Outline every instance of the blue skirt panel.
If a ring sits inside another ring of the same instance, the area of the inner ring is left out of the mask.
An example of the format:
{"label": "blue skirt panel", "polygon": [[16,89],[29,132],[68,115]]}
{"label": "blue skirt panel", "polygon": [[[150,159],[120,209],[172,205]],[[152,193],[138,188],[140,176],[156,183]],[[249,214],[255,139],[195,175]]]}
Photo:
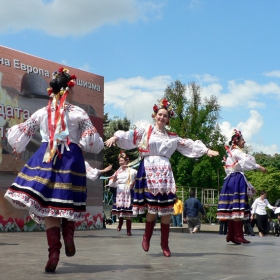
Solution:
{"label": "blue skirt panel", "polygon": [[6,192],[5,196],[15,207],[29,207],[31,216],[37,223],[44,223],[44,217],[58,217],[65,218],[77,221],[83,220],[86,209],[86,200],[87,196],[86,185],[86,173],[84,159],[82,151],[78,145],[72,143],[69,145],[70,151],[65,150],[60,159],[59,157],[48,163],[42,162],[48,143],[43,143],[40,147],[29,160],[18,174],[13,184]]}
{"label": "blue skirt panel", "polygon": [[248,202],[247,189],[247,184],[243,175],[239,172],[235,172],[230,175],[225,181],[221,190],[219,198],[217,218],[228,219],[236,219],[234,218],[248,219],[250,215],[250,206]]}

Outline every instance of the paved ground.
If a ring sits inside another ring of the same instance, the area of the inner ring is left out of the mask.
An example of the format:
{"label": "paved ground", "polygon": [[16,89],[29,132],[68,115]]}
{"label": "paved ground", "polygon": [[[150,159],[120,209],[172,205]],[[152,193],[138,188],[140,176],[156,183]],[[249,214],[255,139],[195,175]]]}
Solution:
{"label": "paved ground", "polygon": [[280,270],[278,262],[280,255],[279,249],[280,238],[272,236],[261,238],[259,236],[247,237],[253,243],[246,245],[236,245],[225,242],[225,236],[217,234],[217,226],[203,225],[202,232],[195,234],[190,234],[179,229],[172,229],[170,236],[170,247],[172,254],[171,258],[163,257],[160,245],[160,232],[157,228],[152,237],[150,251],[146,253],[142,249],[141,244],[143,232],[143,225],[133,226],[133,236],[127,237],[125,233],[125,228],[120,232],[116,232],[116,223],[106,229],[89,231],[76,231],[75,238],[77,253],[73,258],[67,258],[62,250],[59,264],[55,274],[46,274],[43,269],[47,261],[47,246],[45,232],[25,233],[0,233],[0,279],[65,279],[69,280],[74,279],[131,279],[135,280],[140,279],[148,280],[153,279],[164,279],[231,280],[251,280],[280,279]]}

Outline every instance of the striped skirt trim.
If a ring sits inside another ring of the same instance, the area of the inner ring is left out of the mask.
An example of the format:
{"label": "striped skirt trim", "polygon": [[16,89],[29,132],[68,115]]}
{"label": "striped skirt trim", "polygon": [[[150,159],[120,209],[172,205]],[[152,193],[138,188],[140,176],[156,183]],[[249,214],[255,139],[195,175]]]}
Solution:
{"label": "striped skirt trim", "polygon": [[78,145],[74,144],[69,145],[70,151],[64,151],[62,158],[57,158],[55,164],[53,161],[49,163],[43,162],[43,157],[48,143],[43,143],[39,149],[34,154],[25,165],[19,173],[11,187],[7,190],[5,197],[17,208],[29,208],[30,215],[37,223],[44,224],[44,217],[54,217],[65,218],[76,221],[80,221],[85,218],[87,193],[86,186],[86,174],[84,160],[82,152]]}
{"label": "striped skirt trim", "polygon": [[217,216],[218,219],[237,219],[235,218],[244,219],[248,219],[250,215],[250,206],[248,201],[247,188],[247,184],[242,173],[237,172],[230,175],[225,181],[219,197]]}

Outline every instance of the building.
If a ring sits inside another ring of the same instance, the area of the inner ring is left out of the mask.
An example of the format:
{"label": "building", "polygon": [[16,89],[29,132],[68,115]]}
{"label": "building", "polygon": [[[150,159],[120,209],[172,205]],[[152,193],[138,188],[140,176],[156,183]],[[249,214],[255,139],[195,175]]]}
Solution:
{"label": "building", "polygon": [[[38,131],[28,145],[20,160],[15,160],[11,153],[12,149],[7,142],[5,138],[5,133],[9,127],[24,121],[34,112],[38,109],[47,105],[49,98],[47,92],[47,88],[52,78],[52,73],[62,66],[69,69],[70,73],[76,75],[77,79],[77,83],[74,89],[74,103],[82,108],[87,112],[100,135],[103,136],[104,93],[104,77],[54,62],[50,61],[5,47],[0,45],[0,138],[1,136],[0,148],[0,231],[13,230],[19,230],[24,223],[29,220],[27,211],[15,209],[3,196],[7,189],[12,183],[17,173],[34,152],[39,146],[42,139]],[[88,196],[87,202],[88,220],[81,224],[81,228],[98,228],[103,225],[101,222],[103,210],[103,183],[100,179],[93,182],[88,180],[88,188],[87,192]],[[102,168],[103,162],[103,153],[97,155],[91,154],[85,154],[86,159],[92,167]],[[12,227],[9,223],[13,223]]]}

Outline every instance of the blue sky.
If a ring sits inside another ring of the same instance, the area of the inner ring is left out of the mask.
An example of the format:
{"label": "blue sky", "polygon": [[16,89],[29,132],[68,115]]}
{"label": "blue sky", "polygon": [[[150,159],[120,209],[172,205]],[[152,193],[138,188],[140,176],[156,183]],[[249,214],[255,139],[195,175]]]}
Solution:
{"label": "blue sky", "polygon": [[224,134],[229,137],[234,127],[241,130],[247,143],[253,147],[253,151],[274,154],[280,152],[280,141],[278,125],[280,114],[280,39],[279,24],[280,1],[276,0],[161,0],[157,1],[153,0],[54,0],[50,1],[32,0],[0,0],[0,44],[7,47],[46,59],[88,71],[105,77],[105,111],[111,116],[126,116],[138,125],[151,121],[152,105],[162,96],[166,86],[178,79],[185,84],[194,81],[202,87],[202,96],[216,95],[222,108],[219,123]]}

